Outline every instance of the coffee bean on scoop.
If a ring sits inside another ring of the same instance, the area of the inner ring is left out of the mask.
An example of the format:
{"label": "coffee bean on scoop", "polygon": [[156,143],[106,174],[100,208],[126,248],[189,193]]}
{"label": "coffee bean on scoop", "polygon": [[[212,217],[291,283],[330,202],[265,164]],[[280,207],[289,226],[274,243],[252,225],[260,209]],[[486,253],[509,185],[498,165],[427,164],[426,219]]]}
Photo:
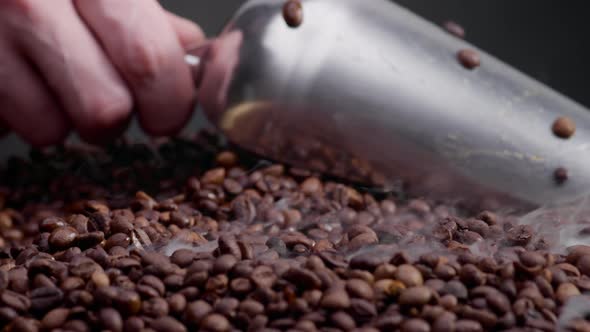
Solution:
{"label": "coffee bean on scoop", "polygon": [[459,62],[466,68],[471,70],[476,68],[480,66],[481,62],[480,56],[479,56],[478,52],[472,49],[465,49],[460,51],[459,51],[457,55]]}
{"label": "coffee bean on scoop", "polygon": [[568,179],[569,177],[569,173],[567,169],[563,167],[560,167],[555,170],[553,175],[554,177],[554,179],[557,184],[561,184],[565,183]]}
{"label": "coffee bean on scoop", "polygon": [[558,137],[563,139],[567,139],[573,136],[575,132],[576,128],[576,124],[572,119],[568,117],[564,116],[557,118],[554,122],[552,126],[553,133]]}

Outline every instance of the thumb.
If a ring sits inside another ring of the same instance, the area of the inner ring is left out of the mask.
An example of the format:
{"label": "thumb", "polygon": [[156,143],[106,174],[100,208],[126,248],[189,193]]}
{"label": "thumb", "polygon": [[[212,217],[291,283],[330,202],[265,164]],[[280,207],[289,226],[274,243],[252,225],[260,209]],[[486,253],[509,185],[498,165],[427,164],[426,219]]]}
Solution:
{"label": "thumb", "polygon": [[205,35],[201,28],[190,20],[186,19],[169,12],[167,12],[168,19],[174,30],[183,48],[186,50],[194,49],[202,44],[206,41]]}

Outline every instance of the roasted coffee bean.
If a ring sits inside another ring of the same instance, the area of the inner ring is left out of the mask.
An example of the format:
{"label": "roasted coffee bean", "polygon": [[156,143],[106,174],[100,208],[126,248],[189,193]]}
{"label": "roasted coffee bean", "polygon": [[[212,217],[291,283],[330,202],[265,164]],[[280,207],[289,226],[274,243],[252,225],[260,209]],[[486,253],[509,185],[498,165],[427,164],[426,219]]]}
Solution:
{"label": "roasted coffee bean", "polygon": [[207,331],[218,332],[228,331],[230,328],[230,324],[228,320],[223,316],[219,314],[213,313],[203,318],[201,325],[201,328]]}
{"label": "roasted coffee bean", "polygon": [[556,119],[552,126],[553,133],[558,137],[563,139],[567,139],[574,135],[576,129],[576,125],[574,121],[567,117],[563,116]]}
{"label": "roasted coffee bean", "polygon": [[469,319],[479,322],[483,327],[487,328],[491,328],[496,325],[498,318],[495,314],[487,310],[480,309],[476,309],[469,306],[462,307],[461,313],[462,317]]}
{"label": "roasted coffee bean", "polygon": [[196,325],[200,324],[201,320],[209,314],[212,310],[211,304],[201,300],[199,300],[188,304],[185,313],[185,320],[190,323]]}
{"label": "roasted coffee bean", "polygon": [[188,267],[193,261],[196,257],[196,255],[192,250],[188,249],[180,249],[176,251],[175,251],[170,258],[170,260],[172,263],[177,265],[181,267]]}
{"label": "roasted coffee bean", "polygon": [[407,264],[404,264],[399,266],[394,274],[396,279],[402,282],[406,287],[421,286],[424,281],[422,275],[418,269],[411,265]]}
{"label": "roasted coffee bean", "polygon": [[282,275],[282,278],[292,283],[302,290],[308,289],[319,288],[321,285],[321,280],[312,272],[308,270],[299,268],[290,268],[287,272]]}
{"label": "roasted coffee bean", "polygon": [[450,281],[443,287],[442,292],[444,294],[449,294],[454,296],[458,299],[460,300],[467,299],[468,295],[468,291],[464,284],[459,281],[455,280],[451,280],[453,281]]}
{"label": "roasted coffee bean", "polygon": [[123,320],[120,314],[115,310],[111,308],[104,308],[100,310],[99,315],[98,316],[103,327],[105,329],[115,332],[119,332],[123,330]]}
{"label": "roasted coffee bean", "polygon": [[38,312],[45,312],[56,307],[62,302],[63,298],[63,293],[59,288],[53,287],[41,287],[33,290],[30,295],[31,299],[31,310]]}
{"label": "roasted coffee bean", "polygon": [[401,291],[399,299],[399,304],[407,306],[418,306],[426,304],[431,300],[432,294],[431,290],[427,287],[423,286],[418,286],[416,287],[412,287]]}
{"label": "roasted coffee bean", "polygon": [[367,300],[373,300],[374,296],[374,292],[372,288],[366,281],[358,279],[351,279],[346,282],[346,288],[349,294],[353,297],[361,298]]}
{"label": "roasted coffee bean", "polygon": [[0,294],[0,299],[4,305],[13,309],[20,312],[24,312],[28,311],[31,306],[31,300],[25,296],[9,290],[5,290]]}
{"label": "roasted coffee bean", "polygon": [[215,274],[225,274],[227,273],[237,264],[238,260],[236,257],[230,254],[226,254],[217,258],[214,263],[213,266],[212,272]]}
{"label": "roasted coffee bean", "polygon": [[68,317],[70,313],[70,310],[66,308],[58,308],[50,311],[45,315],[41,321],[41,328],[44,330],[51,330],[56,329],[62,326],[66,322]]}
{"label": "roasted coffee bean", "polygon": [[465,319],[461,319],[455,322],[455,331],[458,332],[479,332],[483,331],[483,328],[479,322],[472,320]]}
{"label": "roasted coffee bean", "polygon": [[168,303],[165,299],[158,297],[154,297],[142,302],[141,305],[141,311],[144,315],[154,317],[160,317],[168,315],[169,309]]}
{"label": "roasted coffee bean", "polygon": [[267,266],[261,265],[254,269],[250,277],[252,281],[257,287],[262,288],[271,288],[273,284],[276,280],[276,276],[271,268]]}
{"label": "roasted coffee bean", "polygon": [[413,318],[414,319],[409,319],[405,321],[402,323],[400,331],[403,332],[428,332],[432,329],[430,329],[430,325],[425,321],[421,319]]}
{"label": "roasted coffee bean", "polygon": [[350,305],[350,299],[345,289],[338,287],[334,287],[325,291],[321,300],[321,306],[326,309],[336,310],[340,310],[347,309]]}
{"label": "roasted coffee bean", "polygon": [[241,259],[241,252],[236,240],[235,237],[226,235],[222,235],[218,240],[219,248],[221,254],[230,254],[237,258],[238,260]]}
{"label": "roasted coffee bean", "polygon": [[486,275],[482,272],[475,266],[471,264],[467,264],[462,267],[459,273],[460,279],[467,285],[472,287],[479,286],[484,284],[486,280]]}
{"label": "roasted coffee bean", "polygon": [[457,55],[459,62],[466,68],[471,70],[476,68],[480,66],[481,65],[481,61],[479,53],[477,51],[470,49],[465,49],[458,52]]}
{"label": "roasted coffee bean", "polygon": [[76,239],[77,234],[76,230],[70,227],[60,227],[53,230],[49,238],[49,243],[51,247],[55,250],[66,249],[73,245]]}
{"label": "roasted coffee bean", "polygon": [[18,332],[35,332],[39,331],[39,322],[33,319],[21,317],[18,317],[13,321],[11,331]]}
{"label": "roasted coffee bean", "polygon": [[187,330],[185,326],[173,317],[167,316],[163,316],[153,321],[150,325],[156,332],[186,332]]}
{"label": "roasted coffee bean", "polygon": [[455,331],[455,329],[456,315],[452,313],[448,312],[444,312],[444,313],[437,317],[434,321],[432,325],[432,331],[435,332],[450,332]]}
{"label": "roasted coffee bean", "polygon": [[174,294],[167,298],[168,306],[171,313],[175,314],[179,314],[183,312],[187,306],[187,302],[185,296],[181,294],[177,293],[178,294]]}
{"label": "roasted coffee bean", "polygon": [[333,323],[336,327],[341,329],[345,331],[349,331],[354,329],[356,326],[356,324],[354,320],[351,316],[346,313],[342,311],[338,311],[338,312],[333,313],[330,318]]}
{"label": "roasted coffee bean", "polygon": [[129,235],[128,235],[124,233],[118,233],[111,235],[107,240],[104,246],[107,251],[116,246],[124,248],[127,248],[130,244],[131,239],[130,239]]}

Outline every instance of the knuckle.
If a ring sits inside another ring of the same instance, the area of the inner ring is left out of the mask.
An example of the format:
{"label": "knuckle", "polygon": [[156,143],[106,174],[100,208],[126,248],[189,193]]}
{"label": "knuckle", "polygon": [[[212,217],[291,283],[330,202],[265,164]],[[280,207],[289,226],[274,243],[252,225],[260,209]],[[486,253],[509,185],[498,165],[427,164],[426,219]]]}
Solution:
{"label": "knuckle", "polygon": [[94,131],[94,129],[104,129],[111,128],[118,125],[125,120],[131,111],[132,105],[131,99],[127,94],[123,93],[112,93],[95,94],[91,95],[84,103],[85,114],[85,118],[82,122],[81,126],[83,130],[87,130]]}
{"label": "knuckle", "polygon": [[137,41],[139,42],[134,42],[129,45],[128,53],[124,65],[127,78],[130,81],[135,85],[140,86],[147,85],[154,81],[160,73],[163,66],[167,59],[166,53],[147,43]]}
{"label": "knuckle", "polygon": [[39,16],[38,1],[32,0],[0,0],[0,12],[13,17],[17,16],[19,20],[22,20],[28,24],[35,23],[39,21]]}

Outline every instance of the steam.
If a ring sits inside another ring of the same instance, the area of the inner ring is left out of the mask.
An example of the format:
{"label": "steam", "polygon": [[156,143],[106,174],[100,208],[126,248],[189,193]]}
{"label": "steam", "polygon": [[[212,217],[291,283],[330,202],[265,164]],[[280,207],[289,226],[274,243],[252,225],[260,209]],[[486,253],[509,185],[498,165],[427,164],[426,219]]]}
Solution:
{"label": "steam", "polygon": [[571,324],[576,320],[583,320],[587,318],[590,314],[590,297],[585,295],[581,295],[570,298],[563,307],[557,323],[557,332],[563,332],[570,331]]}
{"label": "steam", "polygon": [[557,253],[564,253],[565,249],[570,246],[583,244],[587,245],[590,244],[590,233],[586,234],[586,230],[590,230],[590,195],[586,195],[582,197],[556,205],[546,206],[538,209],[520,218],[520,224],[530,225],[538,236],[543,237],[551,246],[551,250]]}

